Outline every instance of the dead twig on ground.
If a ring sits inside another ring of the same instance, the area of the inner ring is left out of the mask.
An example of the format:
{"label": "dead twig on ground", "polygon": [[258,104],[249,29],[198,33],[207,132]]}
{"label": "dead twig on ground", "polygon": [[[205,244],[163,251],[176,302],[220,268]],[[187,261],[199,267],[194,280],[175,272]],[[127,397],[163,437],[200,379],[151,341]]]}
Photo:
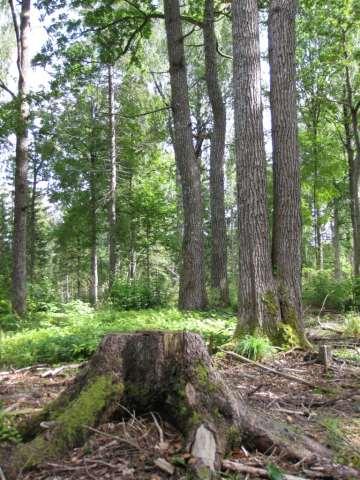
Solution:
{"label": "dead twig on ground", "polygon": [[[313,383],[303,379],[287,373],[277,370],[254,361],[240,355],[234,352],[221,349],[220,350],[224,352],[228,355],[240,360],[251,365],[253,365],[267,372],[281,376],[289,380],[306,385],[312,388],[319,388],[319,385]],[[320,387],[323,388],[325,387]]]}
{"label": "dead twig on ground", "polygon": [[138,450],[142,450],[141,449],[137,442],[131,439],[121,437],[104,432],[93,427],[88,426],[84,426],[84,427],[93,432],[97,433],[106,437],[118,440],[120,442],[125,443],[129,445]]}

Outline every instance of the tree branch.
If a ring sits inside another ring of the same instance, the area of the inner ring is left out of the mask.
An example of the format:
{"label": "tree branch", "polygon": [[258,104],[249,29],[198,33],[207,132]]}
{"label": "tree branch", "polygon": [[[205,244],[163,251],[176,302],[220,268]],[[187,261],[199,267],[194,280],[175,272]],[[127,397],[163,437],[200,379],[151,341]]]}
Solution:
{"label": "tree branch", "polygon": [[21,62],[22,53],[21,48],[21,43],[19,26],[18,24],[17,17],[13,0],[8,0],[11,11],[14,30],[15,31],[17,50],[17,66],[20,77],[24,76],[23,75],[22,73]]}
{"label": "tree branch", "polygon": [[16,97],[16,96],[12,90],[8,88],[4,82],[0,79],[0,88],[2,89],[11,95],[11,96],[14,100]]}
{"label": "tree branch", "polygon": [[218,41],[216,41],[216,50],[218,54],[224,58],[232,60],[233,58],[233,57],[226,54],[222,52],[221,52]]}

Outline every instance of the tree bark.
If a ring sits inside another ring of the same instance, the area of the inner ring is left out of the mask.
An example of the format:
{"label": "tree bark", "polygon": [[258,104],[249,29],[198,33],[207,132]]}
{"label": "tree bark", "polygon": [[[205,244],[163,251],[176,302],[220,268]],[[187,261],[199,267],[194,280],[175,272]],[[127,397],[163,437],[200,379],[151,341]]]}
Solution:
{"label": "tree bark", "polygon": [[[311,439],[294,432],[279,422],[273,421],[262,413],[249,408],[240,398],[236,397],[220,375],[213,367],[204,342],[198,334],[188,333],[153,332],[126,334],[112,334],[105,336],[97,352],[63,393],[21,428],[23,443],[15,447],[11,453],[0,451],[0,462],[8,479],[12,480],[20,472],[57,459],[73,448],[82,444],[90,434],[89,428],[109,421],[120,414],[124,415],[124,407],[139,414],[154,410],[176,426],[184,436],[185,447],[194,458],[193,469],[197,478],[207,479],[220,465],[225,453],[235,445],[244,444],[263,451],[277,445],[284,455],[294,459],[300,459],[305,464],[321,459],[329,459],[330,455],[327,449]],[[44,421],[52,423],[52,427],[44,432],[41,426]]]}
{"label": "tree bark", "polygon": [[26,253],[27,229],[26,225],[27,215],[27,185],[28,163],[28,129],[29,105],[27,97],[28,93],[28,78],[30,66],[29,46],[30,30],[30,20],[31,0],[24,0],[21,2],[20,25],[19,29],[16,20],[16,16],[14,16],[14,27],[16,31],[17,40],[19,77],[18,84],[18,101],[19,109],[16,139],[15,176],[14,223],[13,246],[12,285],[12,306],[14,311],[20,315],[24,315],[26,308],[26,283],[27,279],[26,262]]}
{"label": "tree bark", "polygon": [[109,289],[111,289],[116,276],[117,257],[116,246],[116,197],[117,177],[116,154],[116,132],[115,113],[114,109],[115,99],[113,79],[113,66],[108,64],[108,108],[109,130],[109,149],[110,171],[109,200],[108,214],[109,222]]}
{"label": "tree bark", "polygon": [[340,237],[340,233],[339,210],[339,199],[335,197],[334,202],[333,218],[332,239],[334,255],[334,265],[333,269],[334,273],[334,280],[340,280],[342,275],[341,268],[341,256]]}
{"label": "tree bark", "polygon": [[36,207],[37,185],[37,176],[38,170],[35,164],[34,166],[32,187],[31,190],[30,214],[29,237],[29,274],[28,276],[31,284],[33,284],[36,259],[36,220],[37,222],[36,213]]}
{"label": "tree bark", "polygon": [[256,0],[233,0],[233,79],[235,126],[235,153],[236,154],[239,224],[239,315],[236,336],[246,331],[262,330],[271,337],[277,336],[280,319],[280,308],[272,272],[269,230],[266,201],[266,160],[265,155],[260,87],[260,60],[258,8]]}
{"label": "tree bark", "polygon": [[351,213],[353,237],[353,275],[356,277],[360,276],[360,142],[358,120],[358,107],[354,107],[353,92],[350,77],[349,67],[345,66],[345,96],[343,110],[343,119],[345,134],[345,147],[347,155],[349,168],[349,180],[351,203]]}
{"label": "tree bark", "polygon": [[90,280],[90,303],[94,306],[96,306],[98,299],[98,266],[97,243],[97,203],[96,180],[96,156],[92,151],[90,155],[90,217],[91,231],[90,235],[91,247],[91,257]]}
{"label": "tree bark", "polygon": [[224,191],[224,160],[226,125],[226,112],[218,76],[217,53],[214,19],[214,0],[205,0],[204,21],[203,29],[204,39],[205,67],[205,76],[213,117],[213,128],[211,136],[210,165],[210,200],[211,222],[211,280],[212,286],[218,293],[218,301],[221,306],[227,306],[229,302],[229,295],[227,265],[227,242],[225,216]]}
{"label": "tree bark", "polygon": [[300,168],[297,123],[296,82],[296,67],[295,52],[296,48],[295,33],[295,19],[297,11],[297,0],[270,0],[268,30],[269,38],[270,90],[270,98],[272,129],[273,159],[273,237],[272,254],[273,268],[277,285],[281,311],[282,322],[289,325],[298,333],[300,337],[304,337],[304,327],[302,315],[301,288],[301,215]]}
{"label": "tree bark", "polygon": [[184,42],[180,14],[179,0],[165,0],[164,7],[168,54],[170,69],[171,103],[174,125],[174,141],[175,159],[181,176],[184,220],[184,226],[182,252],[182,265],[180,278],[179,299],[179,308],[184,309],[201,309],[207,306],[207,298],[205,286],[203,231],[203,209],[201,189],[200,164],[196,157],[192,140],[192,135],[188,88],[184,50]]}

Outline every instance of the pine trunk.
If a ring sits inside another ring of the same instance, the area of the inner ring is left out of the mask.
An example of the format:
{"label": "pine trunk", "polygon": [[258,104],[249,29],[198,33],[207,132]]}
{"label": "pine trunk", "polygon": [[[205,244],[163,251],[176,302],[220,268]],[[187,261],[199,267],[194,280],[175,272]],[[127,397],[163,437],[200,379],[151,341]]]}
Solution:
{"label": "pine trunk", "polygon": [[201,188],[200,165],[199,159],[196,158],[193,144],[185,57],[184,52],[184,42],[181,22],[179,0],[165,0],[164,7],[168,54],[170,68],[171,102],[174,126],[174,142],[175,158],[181,178],[184,222],[182,253],[182,265],[180,278],[179,307],[183,309],[203,309],[207,304],[205,284],[203,234],[203,209]]}
{"label": "pine trunk", "polygon": [[28,94],[28,78],[30,66],[29,46],[30,34],[30,18],[31,0],[22,0],[21,6],[18,52],[18,66],[19,72],[18,91],[19,113],[16,138],[15,179],[14,222],[13,249],[12,284],[12,306],[14,311],[19,315],[23,315],[26,310],[26,292],[27,272],[26,268],[27,216],[27,185],[28,163],[28,129],[29,107],[27,96]]}
{"label": "pine trunk", "polygon": [[233,0],[233,78],[235,126],[235,147],[237,174],[239,229],[239,317],[236,335],[244,331],[262,330],[271,337],[277,336],[280,319],[280,308],[272,272],[269,230],[266,201],[266,163],[264,143],[260,86],[260,60],[258,7],[256,0]]}
{"label": "pine trunk", "polygon": [[301,285],[301,212],[300,169],[297,125],[296,76],[295,52],[296,48],[295,33],[295,20],[297,9],[297,0],[270,0],[268,28],[269,38],[270,91],[273,155],[273,190],[274,194],[272,259],[274,272],[278,290],[281,311],[282,321],[296,331],[300,338],[304,338],[304,326],[302,316]]}
{"label": "pine trunk", "polygon": [[205,74],[208,93],[211,105],[213,118],[213,128],[211,138],[210,163],[210,199],[211,221],[211,280],[212,286],[218,294],[218,301],[221,306],[227,306],[229,302],[229,296],[227,266],[227,246],[224,197],[224,161],[226,126],[226,112],[218,76],[217,53],[214,20],[214,0],[206,0],[205,5],[203,30],[204,34]]}

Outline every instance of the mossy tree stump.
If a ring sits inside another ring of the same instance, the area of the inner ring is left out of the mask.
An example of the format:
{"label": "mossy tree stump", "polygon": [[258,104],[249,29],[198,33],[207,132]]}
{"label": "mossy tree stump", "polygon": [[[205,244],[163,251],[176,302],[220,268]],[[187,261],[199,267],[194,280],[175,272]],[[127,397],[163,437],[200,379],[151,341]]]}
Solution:
{"label": "mossy tree stump", "polygon": [[[221,459],[234,442],[240,443],[243,438],[264,450],[276,444],[294,458],[306,459],[328,455],[328,451],[312,440],[295,433],[285,426],[274,422],[258,412],[250,411],[242,400],[233,394],[220,375],[212,366],[205,344],[199,335],[191,333],[140,332],[128,334],[110,334],[105,336],[97,351],[68,388],[38,415],[30,420],[22,429],[24,442],[13,449],[9,462],[9,455],[0,455],[0,463],[5,471],[8,479],[16,478],[19,472],[60,457],[70,449],[83,443],[90,433],[89,429],[109,420],[121,409],[120,404],[130,410],[139,413],[156,411],[165,419],[173,423],[184,435],[186,447],[195,458],[194,468],[199,478],[208,478],[209,473],[220,467]],[[45,420],[52,427],[44,431],[42,426]]]}

